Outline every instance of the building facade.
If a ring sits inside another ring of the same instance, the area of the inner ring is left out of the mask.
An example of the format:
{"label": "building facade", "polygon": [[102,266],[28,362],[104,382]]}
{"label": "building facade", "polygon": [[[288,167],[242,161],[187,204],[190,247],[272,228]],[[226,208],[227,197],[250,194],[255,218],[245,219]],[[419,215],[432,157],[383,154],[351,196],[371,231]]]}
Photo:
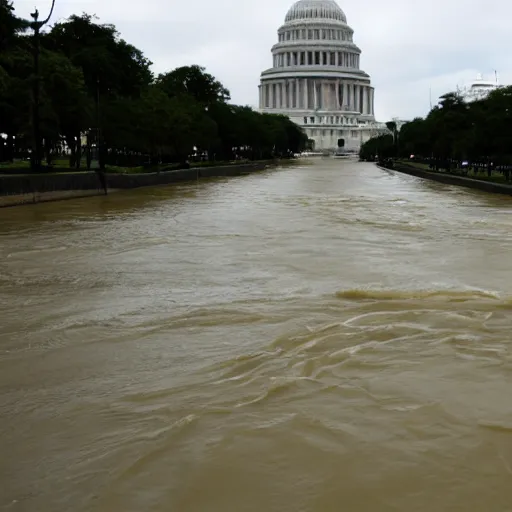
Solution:
{"label": "building facade", "polygon": [[336,150],[341,144],[347,151],[357,151],[366,140],[386,130],[385,126],[374,121],[374,92],[369,75],[360,69],[361,51],[353,40],[354,31],[348,24],[344,13],[334,0],[299,0],[291,7],[286,15],[284,24],[278,29],[278,42],[272,47],[273,67],[262,72],[259,89],[259,104],[261,112],[283,114],[302,127],[315,144],[315,150]]}
{"label": "building facade", "polygon": [[499,88],[497,73],[495,81],[484,80],[482,74],[479,73],[474,81],[458,90],[458,91],[466,102],[472,102],[482,100],[486,98],[493,91]]}

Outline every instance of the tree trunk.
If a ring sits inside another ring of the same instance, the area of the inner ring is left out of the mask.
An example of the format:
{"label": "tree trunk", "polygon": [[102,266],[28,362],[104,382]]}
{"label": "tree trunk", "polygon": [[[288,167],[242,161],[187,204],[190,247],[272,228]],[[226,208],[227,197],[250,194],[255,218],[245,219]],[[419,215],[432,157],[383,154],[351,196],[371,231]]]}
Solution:
{"label": "tree trunk", "polygon": [[44,138],[44,150],[47,166],[51,166],[52,162],[52,156],[51,152],[52,148],[52,144],[50,140],[48,138]]}
{"label": "tree trunk", "polygon": [[79,132],[77,136],[76,151],[76,156],[75,165],[76,169],[80,169],[81,163],[82,154],[81,135]]}
{"label": "tree trunk", "polygon": [[70,150],[69,161],[69,166],[72,170],[75,166],[76,156],[76,142],[73,136],[67,135],[66,134],[65,139],[67,144]]}
{"label": "tree trunk", "polygon": [[87,138],[86,159],[86,167],[88,171],[91,169],[92,155],[92,138],[93,136],[90,130],[89,130],[87,134]]}
{"label": "tree trunk", "polygon": [[7,134],[6,148],[6,152],[5,157],[6,161],[13,162],[14,158],[15,149],[14,146],[14,136],[11,134]]}

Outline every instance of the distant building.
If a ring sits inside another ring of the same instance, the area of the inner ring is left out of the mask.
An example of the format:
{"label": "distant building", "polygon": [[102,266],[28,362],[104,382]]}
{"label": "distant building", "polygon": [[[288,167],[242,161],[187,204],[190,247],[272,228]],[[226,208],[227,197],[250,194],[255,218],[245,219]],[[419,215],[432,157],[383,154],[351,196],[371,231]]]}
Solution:
{"label": "distant building", "polygon": [[493,91],[499,88],[500,86],[496,77],[495,81],[483,80],[482,74],[478,74],[475,80],[470,83],[462,88],[458,88],[458,91],[466,102],[471,102],[480,100],[484,99]]}
{"label": "distant building", "polygon": [[384,124],[374,122],[374,92],[369,75],[360,69],[360,50],[353,41],[353,29],[348,25],[346,16],[334,0],[299,0],[289,10],[285,17],[285,22],[278,30],[278,42],[272,47],[273,67],[262,72],[259,90],[259,106],[261,112],[283,114],[302,127],[315,144],[315,150],[333,151],[341,145],[348,151],[357,151],[364,142],[373,136],[387,132]]}

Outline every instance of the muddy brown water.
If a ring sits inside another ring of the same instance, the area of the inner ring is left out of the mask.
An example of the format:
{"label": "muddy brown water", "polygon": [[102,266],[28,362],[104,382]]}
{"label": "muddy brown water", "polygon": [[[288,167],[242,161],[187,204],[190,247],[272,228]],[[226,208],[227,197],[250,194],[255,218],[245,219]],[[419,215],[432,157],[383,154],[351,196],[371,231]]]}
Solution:
{"label": "muddy brown water", "polygon": [[385,171],[366,163],[320,159],[243,177],[128,191],[111,195],[0,210],[0,511],[184,512],[474,511],[512,511],[512,200]]}

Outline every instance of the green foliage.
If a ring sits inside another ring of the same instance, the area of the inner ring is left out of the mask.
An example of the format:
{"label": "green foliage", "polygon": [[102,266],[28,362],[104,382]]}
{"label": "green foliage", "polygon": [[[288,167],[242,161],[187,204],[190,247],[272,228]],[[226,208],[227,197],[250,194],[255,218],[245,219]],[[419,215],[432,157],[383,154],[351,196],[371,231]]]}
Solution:
{"label": "green foliage", "polygon": [[12,46],[16,44],[16,37],[28,27],[28,22],[17,17],[14,12],[13,2],[10,0],[0,0],[0,53],[1,53],[7,50]]}
{"label": "green foliage", "polygon": [[[113,25],[100,23],[92,16],[83,13],[56,23],[50,30],[41,33],[39,57],[39,130],[48,164],[60,160],[63,147],[70,150],[69,166],[80,167],[84,155],[91,155],[95,146],[100,146],[100,163],[102,167],[114,166],[139,168],[170,164],[182,164],[191,158],[213,162],[247,158],[269,158],[289,155],[303,150],[308,142],[303,130],[286,117],[257,113],[249,107],[229,104],[230,93],[224,85],[198,65],[185,66],[154,77],[151,71],[151,63],[142,52],[122,39]],[[31,31],[27,32],[28,23],[16,17],[10,0],[0,0],[0,98],[0,132],[8,136],[0,141],[0,160],[12,160],[13,156],[26,158],[33,143],[32,115],[37,81],[34,71],[34,39]]]}
{"label": "green foliage", "polygon": [[395,147],[394,144],[393,136],[389,134],[384,134],[372,138],[361,146],[359,157],[363,160],[369,161],[389,159],[393,156]]}
{"label": "green foliage", "polygon": [[[396,135],[396,145],[390,147],[384,140],[385,136],[369,140],[361,149],[361,157],[367,159],[378,152],[384,158],[396,157],[409,159],[412,154],[416,160],[428,162],[432,167],[449,169],[460,166],[461,161],[467,161],[470,167],[474,164],[487,164],[495,166],[508,166],[512,164],[512,87],[505,87],[494,90],[485,100],[467,103],[458,93],[451,92],[443,95],[425,118],[417,118],[403,125],[401,129]],[[395,128],[391,122],[386,124],[393,133]]]}
{"label": "green foliage", "polygon": [[205,72],[205,68],[195,65],[178,68],[172,71],[158,76],[156,83],[169,97],[176,97],[186,95],[193,97],[199,103],[205,106],[209,106],[213,104],[230,100],[230,93],[224,86],[211,75]]}

